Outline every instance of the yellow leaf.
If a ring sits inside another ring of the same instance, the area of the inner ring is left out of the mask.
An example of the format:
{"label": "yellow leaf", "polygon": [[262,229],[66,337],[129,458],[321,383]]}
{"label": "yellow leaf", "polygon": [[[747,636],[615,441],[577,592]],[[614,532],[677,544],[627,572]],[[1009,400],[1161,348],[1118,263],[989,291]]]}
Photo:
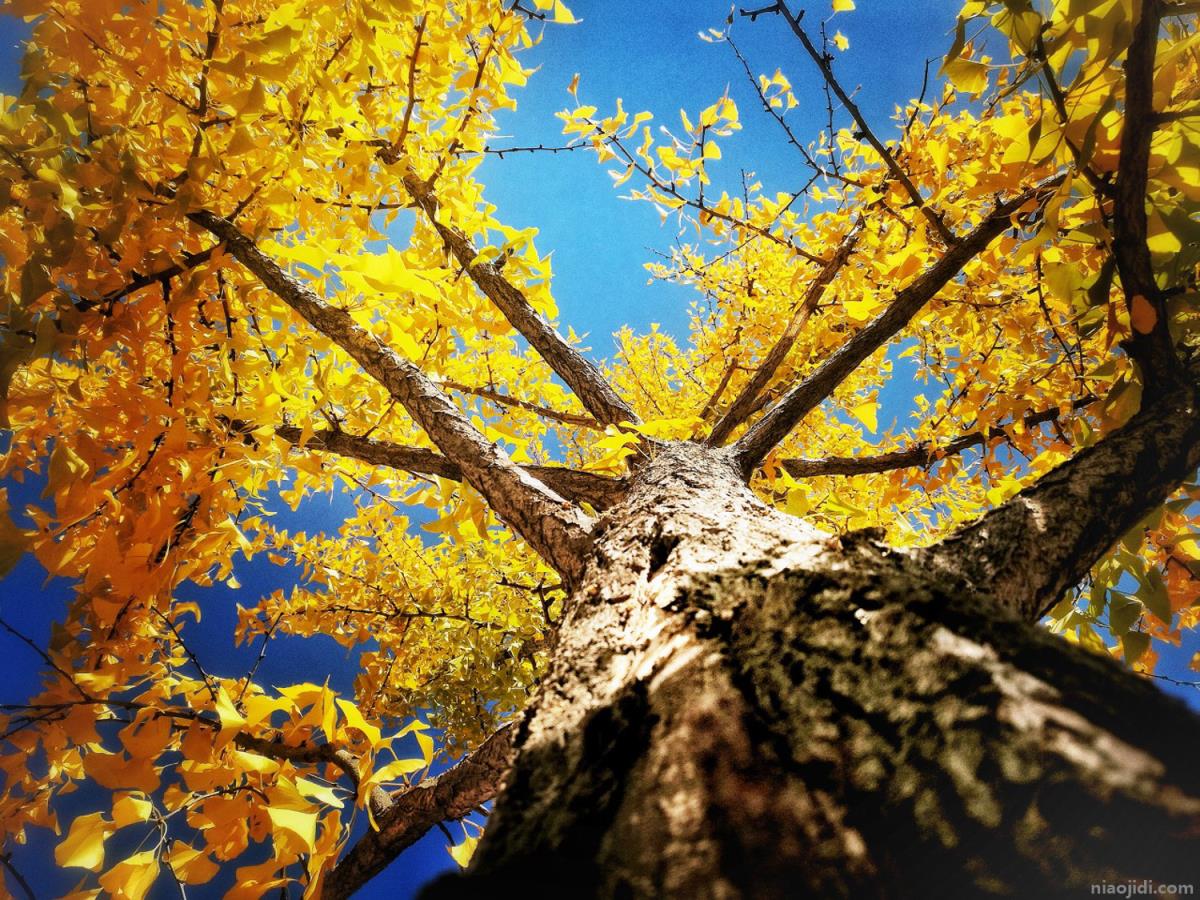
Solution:
{"label": "yellow leaf", "polygon": [[972,94],[978,93],[986,89],[988,84],[988,67],[980,63],[962,58],[958,58],[948,62],[943,66],[943,71],[952,83],[959,91]]}
{"label": "yellow leaf", "polygon": [[55,861],[61,867],[77,867],[97,871],[102,867],[104,859],[104,841],[112,832],[112,825],[104,819],[102,814],[98,812],[77,817],[72,823],[66,837],[55,849]]}
{"label": "yellow leaf", "polygon": [[232,736],[232,732],[238,731],[246,725],[246,719],[235,707],[224,686],[220,685],[218,689],[218,695],[216,705],[216,711],[221,723],[220,734],[222,740]]}
{"label": "yellow leaf", "polygon": [[1178,541],[1175,545],[1175,549],[1184,555],[1187,559],[1200,562],[1200,538],[1194,537],[1188,537]]}
{"label": "yellow leaf", "polygon": [[283,865],[275,859],[270,859],[258,865],[238,867],[235,872],[235,884],[224,896],[223,900],[256,900],[268,891],[289,883],[292,879],[285,877],[273,877]]}
{"label": "yellow leaf", "polygon": [[832,39],[834,44],[840,52],[847,50],[850,44],[847,38],[839,31],[835,33]]}
{"label": "yellow leaf", "polygon": [[240,117],[252,118],[262,114],[266,111],[266,91],[261,79],[255,78],[250,90],[238,111]]}
{"label": "yellow leaf", "polygon": [[1146,243],[1148,248],[1152,253],[1165,254],[1179,253],[1182,249],[1183,245],[1179,237],[1171,230],[1156,208],[1150,212],[1148,219],[1148,235]]}
{"label": "yellow leaf", "polygon": [[160,779],[152,761],[144,758],[130,759],[123,753],[110,753],[100,748],[92,748],[83,761],[83,767],[88,776],[104,787],[114,790],[136,790],[149,794],[157,789]]}
{"label": "yellow leaf", "polygon": [[346,719],[346,725],[357,729],[366,737],[373,747],[378,746],[381,741],[381,732],[379,728],[368,723],[354,704],[346,699],[337,699],[337,704]]}
{"label": "yellow leaf", "polygon": [[316,813],[269,806],[267,810],[276,844],[298,852],[312,854],[315,845],[317,817]]}
{"label": "yellow leaf", "polygon": [[204,884],[211,880],[219,871],[219,867],[207,854],[177,840],[172,846],[168,859],[175,875],[186,884]]}
{"label": "yellow leaf", "polygon": [[245,772],[253,772],[257,774],[269,774],[278,771],[280,766],[276,760],[254,753],[236,750],[230,754],[232,760]]}
{"label": "yellow leaf", "polygon": [[154,805],[147,799],[130,794],[124,794],[114,801],[112,810],[113,814],[113,823],[116,828],[122,828],[129,825],[149,821]]}
{"label": "yellow leaf", "polygon": [[[410,293],[433,300],[439,300],[442,294],[433,283],[410,268],[402,253],[392,248],[381,254],[364,254],[356,258],[352,267],[343,266],[343,276],[350,276],[350,281],[364,282],[367,287],[386,294],[395,293]],[[487,261],[477,257],[478,262]],[[499,251],[495,249],[495,255],[499,255]],[[485,256],[481,250],[480,257]]]}
{"label": "yellow leaf", "polygon": [[172,722],[168,717],[144,713],[140,713],[136,722],[121,731],[119,737],[132,758],[148,759],[156,757],[163,751],[171,736]]}
{"label": "yellow leaf", "polygon": [[426,766],[432,761],[434,749],[434,739],[423,733],[417,732],[416,738],[421,749]]}
{"label": "yellow leaf", "polygon": [[423,759],[409,758],[407,759],[397,759],[381,768],[371,776],[371,781],[377,784],[382,784],[394,780],[401,775],[411,774],[425,768],[427,764]]}
{"label": "yellow leaf", "polygon": [[448,852],[458,865],[463,868],[467,867],[474,853],[479,841],[478,837],[470,836],[466,836],[462,843],[447,848]]}
{"label": "yellow leaf", "polygon": [[240,156],[258,149],[257,143],[254,139],[249,128],[245,126],[240,126],[234,129],[233,134],[225,148],[224,153],[225,157],[233,157]]}
{"label": "yellow leaf", "polygon": [[870,400],[853,406],[849,410],[852,415],[873,433],[877,431],[877,415],[879,406],[878,402],[874,400]]}
{"label": "yellow leaf", "polygon": [[317,801],[336,808],[341,808],[345,805],[339,796],[329,787],[299,776],[295,781],[295,786],[299,794],[309,799]]}
{"label": "yellow leaf", "polygon": [[844,301],[843,306],[848,316],[856,322],[865,322],[871,318],[880,305],[879,300],[871,295],[860,300],[850,300]]}
{"label": "yellow leaf", "polygon": [[8,513],[7,488],[0,488],[0,578],[4,577],[17,563],[25,553],[27,545],[25,533],[14,524]]}
{"label": "yellow leaf", "polygon": [[578,21],[566,5],[559,0],[555,0],[554,7],[554,22],[561,24],[573,24]]}
{"label": "yellow leaf", "polygon": [[833,0],[832,5],[833,12],[851,11],[856,8],[854,0]]}
{"label": "yellow leaf", "polygon": [[135,854],[119,863],[99,878],[99,882],[109,895],[117,900],[141,900],[149,891],[158,875],[159,867],[155,851],[148,850]]}

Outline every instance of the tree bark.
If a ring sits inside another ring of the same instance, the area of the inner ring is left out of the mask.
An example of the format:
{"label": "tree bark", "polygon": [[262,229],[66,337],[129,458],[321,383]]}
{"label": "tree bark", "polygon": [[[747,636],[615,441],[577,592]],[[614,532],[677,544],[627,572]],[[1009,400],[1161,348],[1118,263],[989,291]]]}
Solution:
{"label": "tree bark", "polygon": [[513,736],[517,755],[469,872],[435,882],[426,897],[456,897],[509,888],[526,896],[681,897],[871,897],[1080,896],[1092,883],[1140,879],[1196,881],[1200,822],[1199,721],[1182,705],[1108,659],[1088,654],[1026,623],[988,596],[862,534],[831,538],[761,504],[744,485],[734,452],[683,444],[664,447],[637,475],[626,498],[598,521],[595,549],[558,632],[550,668]]}

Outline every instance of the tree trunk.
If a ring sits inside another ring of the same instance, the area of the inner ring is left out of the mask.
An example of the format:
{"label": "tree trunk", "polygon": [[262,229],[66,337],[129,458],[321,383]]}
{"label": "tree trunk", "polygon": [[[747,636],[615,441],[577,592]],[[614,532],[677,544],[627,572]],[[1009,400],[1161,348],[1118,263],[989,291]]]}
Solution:
{"label": "tree trunk", "polygon": [[664,448],[639,474],[626,499],[600,520],[594,553],[560,626],[549,670],[515,735],[517,756],[470,871],[438,881],[427,895],[445,898],[505,887],[530,895],[629,897],[865,897],[1078,896],[1090,883],[1136,879],[1190,883],[1200,871],[1200,774],[1195,763],[1200,723],[1184,706],[1115,664],[1069,645],[862,534],[833,539],[763,505],[746,488],[729,453],[682,443]]}

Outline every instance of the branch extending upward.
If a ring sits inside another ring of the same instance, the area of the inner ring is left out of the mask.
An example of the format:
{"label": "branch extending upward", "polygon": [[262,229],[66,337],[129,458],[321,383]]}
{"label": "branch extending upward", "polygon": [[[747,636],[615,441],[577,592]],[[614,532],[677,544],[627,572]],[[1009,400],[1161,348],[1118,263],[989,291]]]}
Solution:
{"label": "branch extending upward", "polygon": [[[439,477],[455,481],[463,481],[462,468],[446,457],[424,448],[407,446],[338,431],[323,430],[312,434],[302,449],[328,451],[375,465],[385,466],[419,475]],[[559,466],[521,466],[525,471],[555,492],[572,501],[588,503],[598,510],[612,505],[624,492],[627,484],[621,479]],[[276,429],[277,435],[300,447],[302,430],[295,426],[281,426]]]}
{"label": "branch extending upward", "polygon": [[1062,181],[1063,175],[1056,175],[1006,201],[1001,202],[971,231],[946,251],[941,258],[900,291],[886,309],[825,360],[814,372],[790,390],[734,444],[734,452],[747,479],[775,445],[782,441],[805,416],[831,394],[861,363],[899,332],[925,304],[1010,225],[1010,218],[1026,204],[1050,191]]}
{"label": "branch extending upward", "polygon": [[430,187],[411,171],[403,176],[403,184],[416,205],[423,211],[444,242],[478,287],[495,305],[512,325],[576,394],[585,408],[604,425],[638,421],[635,413],[617,394],[594,365],[590,362],[539,315],[522,292],[503,276],[492,262],[476,262],[477,252],[468,237],[439,218],[440,205]]}
{"label": "branch extending upward", "polygon": [[1076,455],[1000,506],[937,545],[918,554],[929,563],[964,578],[1024,619],[1036,621],[1083,578],[1092,565],[1137,522],[1159,505],[1200,466],[1200,362],[1192,362],[1188,374],[1154,397],[1124,426]]}
{"label": "branch extending upward", "polygon": [[378,830],[366,832],[325,878],[320,897],[324,900],[344,900],[387,866],[400,853],[441,822],[465,817],[496,795],[511,758],[513,725],[508,725],[498,730],[470,755],[450,769],[392,797],[388,808],[377,817]]}
{"label": "branch extending upward", "polygon": [[829,260],[820,268],[810,284],[800,304],[793,314],[780,337],[725,413],[713,428],[705,443],[719,447],[736,428],[750,417],[756,409],[756,401],[787,356],[805,324],[816,309],[828,286],[846,264],[863,229],[864,221],[861,216],[843,239]]}
{"label": "branch extending upward", "polygon": [[1185,367],[1175,351],[1169,330],[1165,297],[1157,283],[1147,242],[1146,202],[1150,148],[1156,121],[1153,105],[1155,57],[1163,5],[1160,0],[1143,0],[1124,65],[1126,105],[1119,158],[1113,222],[1113,250],[1134,335],[1122,345],[1139,366],[1143,383],[1142,409],[1127,424],[924,554],[931,562],[991,591],[999,602],[1026,619],[1036,620],[1046,613],[1122,535],[1156,507],[1200,467],[1200,360],[1193,360]]}
{"label": "branch extending upward", "polygon": [[[821,459],[782,459],[779,464],[792,478],[802,478],[837,475],[844,476],[880,473],[898,469],[930,466],[948,457],[995,440],[1010,440],[1010,435],[1005,427],[995,426],[985,431],[979,430],[961,435],[940,445],[922,442],[906,448],[871,456],[847,457],[828,457]],[[1061,414],[1059,408],[1055,407],[1027,415],[1021,421],[1025,429],[1029,430],[1048,423],[1057,422]],[[1098,400],[1096,396],[1089,395],[1072,403],[1072,409],[1077,410],[1085,408]]]}
{"label": "branch extending upward", "polygon": [[1117,175],[1113,222],[1113,250],[1134,334],[1122,345],[1141,369],[1147,389],[1177,376],[1179,368],[1168,326],[1166,299],[1156,281],[1147,239],[1148,224],[1146,206],[1150,152],[1156,121],[1153,105],[1155,59],[1161,13],[1160,0],[1143,0],[1125,63],[1125,110]]}
{"label": "branch extending upward", "polygon": [[348,312],[327,303],[301,282],[292,277],[228,221],[206,210],[188,214],[191,219],[225,242],[229,252],[268,288],[312,325],[346,351],[403,406],[450,461],[459,466],[465,480],[483,495],[496,514],[520,534],[570,584],[581,575],[583,558],[590,543],[591,521],[585,514],[514,464],[504,451],[486,439],[419,368],[384,345],[354,321]]}

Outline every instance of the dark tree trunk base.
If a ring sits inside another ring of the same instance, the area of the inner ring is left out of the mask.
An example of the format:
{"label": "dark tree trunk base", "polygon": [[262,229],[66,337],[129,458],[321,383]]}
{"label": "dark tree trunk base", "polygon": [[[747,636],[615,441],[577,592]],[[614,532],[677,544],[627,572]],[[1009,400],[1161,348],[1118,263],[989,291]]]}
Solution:
{"label": "dark tree trunk base", "polygon": [[1107,659],[1091,655],[1004,613],[998,606],[861,535],[832,540],[760,505],[742,485],[733,464],[720,454],[684,445],[664,452],[642,473],[627,501],[606,517],[595,557],[561,627],[551,669],[515,737],[519,754],[469,873],[440,880],[425,896],[439,898],[510,889],[525,896],[682,897],[1085,897],[1092,883],[1147,879],[1168,883],[1200,881],[1200,722],[1184,706]]}

